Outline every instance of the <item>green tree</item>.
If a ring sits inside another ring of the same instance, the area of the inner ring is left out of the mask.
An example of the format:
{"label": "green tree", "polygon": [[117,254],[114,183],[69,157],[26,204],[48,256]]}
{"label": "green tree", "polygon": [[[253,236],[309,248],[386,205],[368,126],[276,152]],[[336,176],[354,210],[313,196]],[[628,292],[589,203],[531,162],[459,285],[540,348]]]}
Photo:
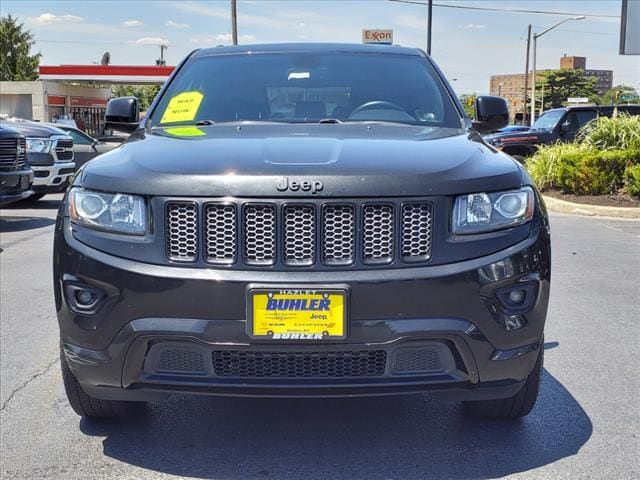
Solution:
{"label": "green tree", "polygon": [[640,97],[637,92],[633,87],[626,85],[617,85],[603,94],[598,100],[599,105],[629,104],[640,104]]}
{"label": "green tree", "polygon": [[558,70],[550,70],[542,73],[542,78],[536,82],[536,98],[538,102],[542,101],[542,95],[544,92],[544,101],[543,110],[560,107],[564,106],[570,97],[585,97],[595,102],[598,96],[595,86],[597,81],[595,77],[587,77],[582,69],[560,69]]}
{"label": "green tree", "polygon": [[146,111],[149,107],[158,93],[161,87],[158,85],[116,85],[112,91],[114,97],[133,96],[138,99],[140,111]]}
{"label": "green tree", "polygon": [[30,55],[31,47],[35,44],[32,33],[23,29],[23,25],[10,15],[6,17],[0,17],[0,81],[28,81],[38,79],[38,69],[41,53]]}

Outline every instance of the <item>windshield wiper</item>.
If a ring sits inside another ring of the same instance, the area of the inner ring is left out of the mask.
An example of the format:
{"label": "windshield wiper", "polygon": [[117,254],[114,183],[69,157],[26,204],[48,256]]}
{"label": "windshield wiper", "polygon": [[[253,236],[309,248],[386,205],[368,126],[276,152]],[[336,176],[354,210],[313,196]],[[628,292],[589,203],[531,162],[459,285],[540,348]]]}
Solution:
{"label": "windshield wiper", "polygon": [[338,124],[343,123],[342,121],[336,118],[323,118],[317,121],[319,122],[316,123],[323,124]]}
{"label": "windshield wiper", "polygon": [[196,126],[200,126],[211,125],[215,124],[216,122],[212,120],[204,119],[205,120],[200,120],[195,123]]}

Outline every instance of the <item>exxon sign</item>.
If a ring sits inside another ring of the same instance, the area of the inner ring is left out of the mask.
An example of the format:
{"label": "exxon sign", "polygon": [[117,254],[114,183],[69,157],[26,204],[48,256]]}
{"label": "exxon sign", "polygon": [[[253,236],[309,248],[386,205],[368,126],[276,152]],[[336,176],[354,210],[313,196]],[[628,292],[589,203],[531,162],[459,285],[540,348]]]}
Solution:
{"label": "exxon sign", "polygon": [[362,29],[362,42],[366,44],[393,44],[393,30],[373,29]]}

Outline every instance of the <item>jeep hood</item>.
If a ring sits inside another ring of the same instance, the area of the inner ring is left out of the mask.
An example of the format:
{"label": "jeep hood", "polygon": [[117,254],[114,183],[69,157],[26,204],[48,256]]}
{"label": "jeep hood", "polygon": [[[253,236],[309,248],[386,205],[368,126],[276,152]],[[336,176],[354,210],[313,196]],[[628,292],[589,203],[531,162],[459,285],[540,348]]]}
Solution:
{"label": "jeep hood", "polygon": [[74,184],[92,189],[151,195],[180,196],[226,196],[259,197],[310,196],[311,192],[300,189],[280,191],[275,187],[287,177],[289,182],[322,182],[322,188],[315,196],[357,197],[382,196],[428,196],[516,188],[521,185],[523,176],[520,167],[507,156],[486,145],[477,134],[455,129],[379,124],[313,124],[240,123],[197,127],[154,128],[151,132],[136,133],[120,147],[98,157],[85,165]]}

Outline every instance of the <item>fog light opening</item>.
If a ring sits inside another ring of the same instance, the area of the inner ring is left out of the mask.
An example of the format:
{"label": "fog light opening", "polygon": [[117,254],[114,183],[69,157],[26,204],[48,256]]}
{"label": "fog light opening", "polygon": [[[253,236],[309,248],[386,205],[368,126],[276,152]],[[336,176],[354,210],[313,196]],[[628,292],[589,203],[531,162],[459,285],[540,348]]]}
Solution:
{"label": "fog light opening", "polygon": [[538,286],[534,281],[527,283],[519,283],[500,288],[496,290],[495,295],[503,313],[508,316],[512,316],[525,313],[531,310],[534,306],[537,298]]}
{"label": "fog light opening", "polygon": [[76,313],[85,314],[94,314],[98,309],[100,302],[105,296],[101,290],[87,285],[77,284],[67,284],[65,287],[67,302],[71,310]]}
{"label": "fog light opening", "polygon": [[526,296],[524,291],[522,290],[512,290],[509,294],[509,299],[512,303],[517,305],[522,304]]}
{"label": "fog light opening", "polygon": [[86,306],[90,305],[94,302],[94,297],[93,293],[87,290],[78,290],[76,293],[76,299],[79,305]]}

